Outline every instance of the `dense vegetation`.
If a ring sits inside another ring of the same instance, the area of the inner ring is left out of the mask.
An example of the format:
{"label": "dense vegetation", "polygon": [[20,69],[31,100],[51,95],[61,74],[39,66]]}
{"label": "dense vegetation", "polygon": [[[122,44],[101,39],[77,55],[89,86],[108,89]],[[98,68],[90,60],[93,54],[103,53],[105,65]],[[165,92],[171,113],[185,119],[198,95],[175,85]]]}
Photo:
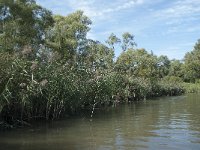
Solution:
{"label": "dense vegetation", "polygon": [[[105,44],[87,38],[87,34],[90,29],[91,21],[82,11],[77,11],[67,16],[52,15],[51,12],[40,6],[33,0],[1,0],[0,3],[0,100],[0,120],[1,124],[4,122],[14,125],[21,125],[34,119],[41,119],[52,120],[63,117],[67,114],[74,114],[85,108],[93,110],[96,107],[114,105],[120,102],[125,102],[143,99],[151,97],[166,95],[178,95],[187,92],[195,92],[199,91],[200,77],[200,41],[197,42],[193,50],[185,55],[184,61],[174,60],[170,61],[166,56],[157,56],[150,52],[144,49],[137,49],[134,40],[134,36],[128,32],[123,34],[121,39],[112,33],[107,39]],[[121,55],[117,58],[113,57],[116,45],[122,49]]]}

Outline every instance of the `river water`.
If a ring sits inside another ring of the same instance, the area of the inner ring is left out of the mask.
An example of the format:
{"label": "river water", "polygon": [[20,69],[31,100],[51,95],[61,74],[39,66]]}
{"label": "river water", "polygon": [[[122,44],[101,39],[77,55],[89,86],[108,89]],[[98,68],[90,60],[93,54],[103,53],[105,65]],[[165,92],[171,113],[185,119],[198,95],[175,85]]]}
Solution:
{"label": "river water", "polygon": [[185,96],[156,98],[151,100],[137,102],[127,105],[121,105],[114,108],[110,108],[102,110],[95,110],[92,120],[87,113],[80,116],[66,119],[49,123],[41,123],[33,126],[33,127],[25,129],[19,129],[0,133],[0,149],[3,150],[146,150],[144,149],[153,150],[200,150],[200,95],[194,94],[190,94]]}

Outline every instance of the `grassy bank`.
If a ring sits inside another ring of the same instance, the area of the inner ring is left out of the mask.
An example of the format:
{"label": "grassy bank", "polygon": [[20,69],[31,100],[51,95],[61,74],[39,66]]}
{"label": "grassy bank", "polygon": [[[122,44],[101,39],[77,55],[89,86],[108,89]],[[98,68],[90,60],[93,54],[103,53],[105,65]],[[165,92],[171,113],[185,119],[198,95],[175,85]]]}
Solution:
{"label": "grassy bank", "polygon": [[[200,39],[196,44],[192,52],[186,54],[184,61],[174,60],[169,60],[167,56],[157,56],[151,51],[146,50],[143,48],[136,48],[135,38],[134,35],[128,32],[124,32],[119,39],[113,32],[105,39],[105,43],[88,38],[87,34],[90,30],[92,22],[82,11],[77,11],[66,16],[54,15],[48,10],[38,5],[35,0],[25,0],[21,1],[2,1],[0,9],[1,14],[0,23],[2,26],[0,33],[0,126],[21,126],[26,125],[33,120],[53,120],[78,113],[84,108],[92,112],[95,107],[114,106],[118,103],[123,103],[127,102],[147,99],[153,97],[179,95],[185,92],[199,92],[199,86],[191,84],[200,79],[200,67],[199,63],[200,49]],[[120,54],[116,59],[115,52],[121,50]],[[119,48],[115,49],[116,45]],[[189,82],[188,84],[183,82]]]}

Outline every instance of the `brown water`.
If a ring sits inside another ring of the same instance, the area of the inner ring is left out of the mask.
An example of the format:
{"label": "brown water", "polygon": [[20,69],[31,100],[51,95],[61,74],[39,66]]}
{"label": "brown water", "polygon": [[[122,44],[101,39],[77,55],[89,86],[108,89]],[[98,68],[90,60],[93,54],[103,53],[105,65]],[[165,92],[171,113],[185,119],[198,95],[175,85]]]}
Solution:
{"label": "brown water", "polygon": [[135,150],[133,149],[140,150],[146,149],[155,150],[163,150],[167,149],[172,150],[200,150],[200,95],[192,94],[191,95],[176,97],[168,97],[139,102],[128,105],[122,105],[115,108],[111,108],[103,110],[96,110],[92,122],[87,115],[82,114],[82,116],[46,124],[43,123],[28,129],[20,129],[12,131],[0,133],[0,149],[3,150]]}

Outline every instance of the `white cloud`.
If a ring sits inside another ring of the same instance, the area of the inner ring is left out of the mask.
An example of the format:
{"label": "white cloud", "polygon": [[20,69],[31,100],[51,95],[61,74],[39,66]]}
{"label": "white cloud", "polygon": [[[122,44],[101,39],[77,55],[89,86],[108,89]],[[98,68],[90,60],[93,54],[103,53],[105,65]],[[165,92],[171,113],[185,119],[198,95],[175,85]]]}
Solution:
{"label": "white cloud", "polygon": [[87,16],[88,16],[93,19],[96,19],[96,17],[105,17],[106,19],[106,15],[108,15],[115,12],[119,12],[119,11],[131,8],[137,5],[139,5],[143,3],[143,0],[119,0],[108,2],[110,1],[102,0],[101,1],[99,0],[65,0],[66,4],[70,6],[74,11],[77,10],[83,10]]}
{"label": "white cloud", "polygon": [[200,13],[200,1],[198,0],[182,0],[178,1],[174,1],[171,6],[166,8],[155,13],[155,16],[160,18],[169,19],[180,18],[184,17],[187,18],[185,17],[195,16]]}
{"label": "white cloud", "polygon": [[[199,31],[199,29],[200,23],[198,23],[200,19],[200,0],[176,0],[176,1],[169,2],[167,6],[162,6],[162,9],[154,10],[152,13],[152,22],[156,23],[160,23],[164,25],[165,27],[165,31],[164,29],[161,33],[163,36],[175,34],[179,33],[194,32]],[[196,24],[196,26],[193,25]]]}

